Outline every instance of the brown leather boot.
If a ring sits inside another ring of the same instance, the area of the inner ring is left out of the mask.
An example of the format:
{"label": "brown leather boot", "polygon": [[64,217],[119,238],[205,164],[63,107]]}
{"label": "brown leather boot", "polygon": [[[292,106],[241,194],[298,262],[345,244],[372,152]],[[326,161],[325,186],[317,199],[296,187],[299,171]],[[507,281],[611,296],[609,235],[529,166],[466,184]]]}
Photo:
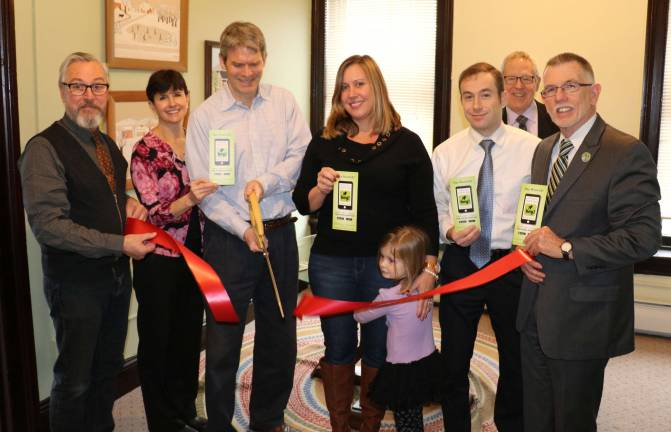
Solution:
{"label": "brown leather boot", "polygon": [[333,432],[350,432],[349,420],[353,398],[354,384],[354,364],[338,365],[327,363],[323,358],[320,362],[321,370],[321,375],[324,387],[324,392]]}
{"label": "brown leather boot", "polygon": [[380,407],[368,398],[368,392],[371,384],[378,372],[378,368],[368,367],[362,363],[360,394],[360,399],[362,423],[361,422],[360,432],[375,432],[379,431],[381,423],[385,413],[384,409]]}

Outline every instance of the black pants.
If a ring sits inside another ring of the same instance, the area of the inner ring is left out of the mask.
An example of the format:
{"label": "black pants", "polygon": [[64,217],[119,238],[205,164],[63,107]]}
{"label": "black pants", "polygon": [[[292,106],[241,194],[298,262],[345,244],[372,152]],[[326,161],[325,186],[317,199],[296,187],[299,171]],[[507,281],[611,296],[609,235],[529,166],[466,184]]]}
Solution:
{"label": "black pants", "polygon": [[608,359],[570,360],[549,358],[544,354],[539,341],[535,315],[532,313],[521,335],[521,343],[524,390],[524,423],[526,430],[537,432],[594,432],[598,429],[596,422],[603,390],[604,374]]}
{"label": "black pants", "polygon": [[139,337],[138,356],[139,375],[149,431],[169,432],[176,431],[184,427],[184,421],[196,416],[195,400],[198,392],[198,376],[201,332],[203,319],[203,300],[195,281],[183,259],[149,253],[143,260],[134,261],[134,285],[139,305],[137,323]]}
{"label": "black pants", "polygon": [[[522,405],[522,384],[520,360],[520,337],[515,327],[521,282],[521,274],[519,270],[515,270],[485,285],[469,290],[441,296],[440,302],[441,348],[448,378],[446,399],[442,403],[445,429],[452,432],[471,431],[468,372],[477,334],[477,326],[486,304],[496,338],[499,355],[499,376],[495,403],[494,420],[499,432],[523,432]],[[441,263],[441,272],[442,284],[467,276],[478,270],[468,257],[468,249],[452,245],[447,247]],[[493,261],[503,254],[492,256]]]}
{"label": "black pants", "polygon": [[50,428],[51,432],[93,432],[112,431],[114,427],[112,410],[116,395],[116,380],[123,364],[123,352],[127,329],[131,284],[128,262],[123,259],[114,272],[113,278],[102,275],[99,279],[86,284],[70,283],[44,278],[44,290],[55,329],[58,354],[53,370],[54,376],[49,405]]}
{"label": "black pants", "polygon": [[281,318],[263,254],[251,252],[245,242],[207,219],[204,234],[204,256],[220,277],[229,295],[241,322],[237,324],[216,323],[208,310],[207,324],[206,400],[208,417],[208,432],[236,431],[231,425],[234,411],[236,379],[248,305],[253,298],[255,325],[252,383],[250,402],[250,429],[263,431],[283,424],[284,411],[292,389],[297,349],[296,344],[296,322],[292,312],[296,305],[298,285],[298,256],[294,225],[290,224],[266,233],[269,243],[269,253],[283,306],[285,318]]}

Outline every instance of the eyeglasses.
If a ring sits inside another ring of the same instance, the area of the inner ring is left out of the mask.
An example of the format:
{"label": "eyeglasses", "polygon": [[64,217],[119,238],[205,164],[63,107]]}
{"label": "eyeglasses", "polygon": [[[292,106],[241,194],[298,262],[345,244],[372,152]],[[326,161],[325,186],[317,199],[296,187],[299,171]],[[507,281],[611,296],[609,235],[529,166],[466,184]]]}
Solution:
{"label": "eyeglasses", "polygon": [[531,75],[527,75],[517,76],[509,75],[503,77],[506,84],[511,85],[515,85],[518,80],[522,82],[524,84],[532,84],[536,82],[536,76]]}
{"label": "eyeglasses", "polygon": [[581,83],[573,81],[568,81],[560,86],[550,85],[545,87],[540,93],[543,98],[549,98],[555,96],[560,88],[566,93],[574,93],[578,91],[582,87],[591,87],[595,83]]}
{"label": "eyeglasses", "polygon": [[105,83],[96,83],[88,85],[83,83],[71,83],[61,82],[61,85],[68,87],[70,93],[75,96],[81,96],[85,94],[87,89],[91,89],[92,94],[99,96],[106,94],[109,88],[109,84]]}

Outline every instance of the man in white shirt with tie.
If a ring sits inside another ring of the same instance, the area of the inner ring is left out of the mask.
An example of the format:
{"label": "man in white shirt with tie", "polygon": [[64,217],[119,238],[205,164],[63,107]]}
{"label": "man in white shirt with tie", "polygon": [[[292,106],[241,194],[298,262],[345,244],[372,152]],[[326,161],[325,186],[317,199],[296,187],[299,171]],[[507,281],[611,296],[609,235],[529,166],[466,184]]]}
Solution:
{"label": "man in white shirt with tie", "polygon": [[[515,213],[522,183],[529,182],[532,157],[539,139],[526,132],[502,122],[501,113],[506,100],[502,74],[488,63],[477,63],[463,70],[459,78],[459,84],[462,106],[470,127],[454,135],[436,148],[432,158],[434,169],[434,191],[438,212],[441,242],[447,243],[441,264],[441,282],[446,283],[467,276],[508,253],[511,249]],[[497,339],[500,368],[494,419],[499,432],[522,432],[522,388],[520,364],[519,333],[514,329],[522,274],[517,269],[481,287],[440,297],[441,348],[447,373],[447,395],[443,403],[445,430],[460,432],[471,430],[468,373],[479,321],[486,304]],[[455,230],[450,204],[449,180],[453,178],[472,176],[478,179],[478,194],[481,230],[471,226],[459,230]]]}
{"label": "man in white shirt with tie", "polygon": [[550,117],[544,104],[535,100],[534,96],[539,87],[540,79],[536,65],[528,53],[521,51],[514,51],[504,59],[502,67],[504,86],[507,96],[507,102],[502,114],[503,121],[508,124],[517,127],[541,138],[548,137],[559,130]]}

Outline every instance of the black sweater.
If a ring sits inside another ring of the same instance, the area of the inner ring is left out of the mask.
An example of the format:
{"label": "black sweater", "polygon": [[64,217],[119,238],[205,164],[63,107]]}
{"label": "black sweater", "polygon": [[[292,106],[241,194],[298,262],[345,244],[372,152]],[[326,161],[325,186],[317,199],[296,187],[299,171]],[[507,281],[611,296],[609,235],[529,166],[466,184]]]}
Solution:
{"label": "black sweater", "polygon": [[[304,158],[300,175],[293,193],[293,200],[301,214],[309,214],[308,192],[316,185],[317,175],[322,167],[330,167],[335,170],[358,172],[358,209],[357,232],[351,232],[332,229],[332,193],[326,197],[319,211],[317,234],[312,250],[323,255],[348,256],[376,256],[381,238],[392,229],[402,225],[413,225],[425,230],[430,240],[427,254],[438,255],[438,226],[437,213],[433,192],[433,173],[431,161],[418,135],[405,128],[395,131],[376,151],[369,145],[361,145],[348,140],[344,135],[328,140],[316,134],[309,145]],[[359,164],[351,160],[352,156],[363,161]],[[347,153],[340,152],[343,147],[348,149]]]}

